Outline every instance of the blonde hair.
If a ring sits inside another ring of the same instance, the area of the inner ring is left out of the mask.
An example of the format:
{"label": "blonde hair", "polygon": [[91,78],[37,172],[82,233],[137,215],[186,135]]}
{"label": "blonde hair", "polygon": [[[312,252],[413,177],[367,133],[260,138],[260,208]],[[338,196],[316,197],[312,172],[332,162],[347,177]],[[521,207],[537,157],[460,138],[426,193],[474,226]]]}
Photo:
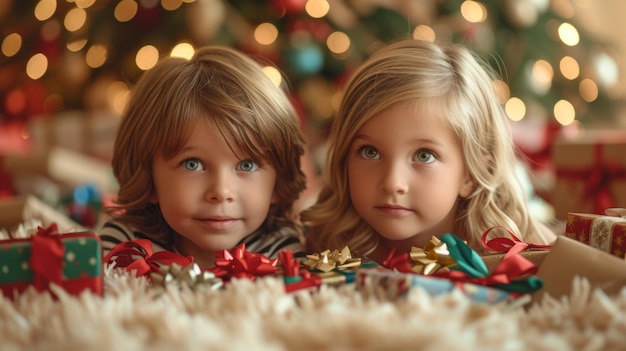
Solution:
{"label": "blonde hair", "polygon": [[347,83],[342,101],[330,132],[328,153],[323,175],[325,185],[319,195],[317,203],[302,213],[301,219],[307,228],[306,239],[307,251],[312,252],[349,246],[352,251],[364,254],[370,254],[378,245],[378,235],[357,213],[351,204],[346,163],[346,158],[355,135],[368,120],[393,106],[408,103],[426,104],[442,111],[461,144],[464,155],[465,166],[474,182],[475,189],[467,198],[459,200],[454,228],[457,235],[467,240],[470,246],[481,252],[480,235],[491,226],[505,226],[522,238],[527,233],[536,229],[530,217],[523,188],[516,177],[515,165],[516,159],[509,128],[493,87],[494,72],[463,46],[456,44],[439,44],[418,40],[406,39],[388,45],[371,56],[353,75]]}
{"label": "blonde hair", "polygon": [[191,127],[199,120],[206,120],[221,134],[232,149],[236,146],[256,162],[269,163],[275,168],[277,177],[274,191],[277,201],[271,205],[269,214],[261,228],[271,230],[284,226],[295,226],[297,216],[291,213],[294,202],[305,187],[305,176],[300,168],[300,159],[304,152],[304,142],[299,126],[299,120],[293,106],[284,92],[273,84],[256,61],[235,50],[218,46],[199,48],[191,60],[172,57],[164,58],[153,68],[143,74],[133,89],[115,141],[112,165],[114,174],[119,184],[119,190],[115,206],[108,208],[108,212],[119,220],[130,225],[155,241],[171,244],[177,234],[166,224],[157,204],[150,203],[154,192],[152,173],[153,158],[159,151],[167,159],[172,157],[182,148],[192,132]]}

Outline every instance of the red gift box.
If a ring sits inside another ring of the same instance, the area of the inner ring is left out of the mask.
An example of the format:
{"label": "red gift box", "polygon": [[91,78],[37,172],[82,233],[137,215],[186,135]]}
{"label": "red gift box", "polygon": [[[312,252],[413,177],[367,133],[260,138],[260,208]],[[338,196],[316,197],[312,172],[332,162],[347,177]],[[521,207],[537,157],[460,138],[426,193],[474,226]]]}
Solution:
{"label": "red gift box", "polygon": [[626,218],[618,216],[599,215],[584,213],[569,213],[567,219],[565,236],[606,252],[623,259],[626,252]]}
{"label": "red gift box", "polygon": [[83,232],[60,234],[56,233],[56,224],[46,229],[41,228],[33,237],[25,238],[4,240],[0,241],[0,289],[6,297],[12,298],[15,293],[20,293],[32,286],[38,291],[48,291],[52,283],[59,286],[70,294],[76,295],[88,289],[97,294],[102,294],[102,248],[99,236],[91,232]]}
{"label": "red gift box", "polygon": [[552,156],[556,171],[556,177],[550,198],[555,210],[555,217],[559,219],[566,219],[568,212],[602,214],[606,208],[626,206],[626,130],[613,130],[591,131],[585,130],[570,138],[563,137],[555,140],[552,149]]}

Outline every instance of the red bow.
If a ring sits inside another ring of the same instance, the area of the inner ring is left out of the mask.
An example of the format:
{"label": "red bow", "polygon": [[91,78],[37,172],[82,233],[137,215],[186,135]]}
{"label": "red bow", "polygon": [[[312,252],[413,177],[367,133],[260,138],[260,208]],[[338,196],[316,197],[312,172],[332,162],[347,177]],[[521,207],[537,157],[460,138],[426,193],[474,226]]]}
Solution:
{"label": "red bow", "polygon": [[383,266],[390,269],[405,273],[416,273],[412,270],[411,265],[412,260],[409,253],[402,254],[394,256],[396,251],[396,247],[393,247],[386,258],[383,262]]}
{"label": "red bow", "polygon": [[126,267],[127,271],[137,270],[137,276],[144,276],[149,277],[151,272],[159,272],[159,268],[164,265],[168,266],[175,263],[183,267],[185,267],[193,263],[194,260],[192,256],[185,256],[169,251],[160,251],[153,254],[152,245],[152,241],[145,239],[138,239],[136,240],[128,241],[117,244],[104,258],[105,263],[115,262],[117,267]]}
{"label": "red bow", "polygon": [[47,289],[50,283],[62,285],[63,275],[64,255],[65,249],[62,243],[58,232],[56,223],[52,223],[48,228],[39,227],[37,232],[32,239],[32,247],[30,259],[30,264],[34,274],[34,287],[39,291],[43,291]]}
{"label": "red bow", "polygon": [[[527,243],[523,241],[508,229],[502,226],[495,226],[488,229],[482,234],[481,241],[482,246],[487,249],[496,252],[507,252],[514,247],[521,247],[520,252],[527,249],[550,249],[553,247],[550,245],[537,244]],[[509,234],[510,238],[506,237],[498,237],[488,240],[487,239],[488,234],[495,229],[503,229]]]}
{"label": "red bow", "polygon": [[223,277],[227,279],[238,278],[247,278],[254,280],[257,276],[261,276],[275,273],[276,269],[277,259],[270,259],[259,253],[253,253],[245,251],[245,244],[241,244],[231,250],[225,250],[216,252],[216,258],[215,267],[208,269],[218,277]]}
{"label": "red bow", "polygon": [[293,254],[291,250],[280,250],[278,257],[283,269],[283,276],[285,284],[285,292],[291,292],[303,289],[316,288],[322,284],[322,278],[316,275],[311,274],[306,268],[301,267],[301,260],[293,258]]}
{"label": "red bow", "polygon": [[534,275],[538,272],[538,267],[530,261],[518,254],[526,248],[522,245],[513,245],[509,250],[492,273],[486,276],[478,277],[473,277],[462,271],[456,270],[452,270],[447,272],[436,273],[432,276],[446,278],[458,283],[469,283],[486,286],[500,286],[514,283],[518,279]]}

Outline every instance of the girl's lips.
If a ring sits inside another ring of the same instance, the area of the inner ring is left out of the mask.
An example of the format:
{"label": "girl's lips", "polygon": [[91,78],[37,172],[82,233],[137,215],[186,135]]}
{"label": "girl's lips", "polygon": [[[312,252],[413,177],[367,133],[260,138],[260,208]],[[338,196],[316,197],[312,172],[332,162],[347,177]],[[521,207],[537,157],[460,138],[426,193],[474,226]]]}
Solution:
{"label": "girl's lips", "polygon": [[387,205],[380,205],[382,206],[377,206],[374,208],[384,214],[394,217],[402,217],[414,212],[411,210],[401,206]]}

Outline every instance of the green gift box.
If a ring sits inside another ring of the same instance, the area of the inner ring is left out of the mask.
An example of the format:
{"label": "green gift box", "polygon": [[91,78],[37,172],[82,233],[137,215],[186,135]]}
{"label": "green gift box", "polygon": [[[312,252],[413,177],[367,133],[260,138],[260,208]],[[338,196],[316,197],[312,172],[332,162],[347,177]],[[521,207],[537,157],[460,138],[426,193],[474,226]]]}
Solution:
{"label": "green gift box", "polygon": [[51,284],[56,284],[72,295],[76,295],[88,289],[96,294],[102,295],[102,248],[100,238],[94,232],[81,232],[60,234],[56,233],[54,225],[47,229],[41,228],[34,237],[4,240],[0,240],[0,288],[5,296],[11,298],[32,286],[38,291],[48,291]]}

